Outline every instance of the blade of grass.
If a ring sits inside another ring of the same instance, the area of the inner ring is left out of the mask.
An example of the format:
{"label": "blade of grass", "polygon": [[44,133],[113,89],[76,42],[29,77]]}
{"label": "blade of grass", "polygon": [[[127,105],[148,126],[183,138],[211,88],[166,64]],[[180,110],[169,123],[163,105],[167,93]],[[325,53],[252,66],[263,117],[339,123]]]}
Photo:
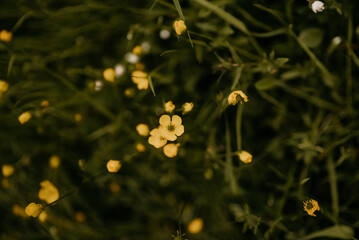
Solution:
{"label": "blade of grass", "polygon": [[16,56],[17,55],[13,54],[10,59],[9,61],[7,74],[7,78],[9,78],[13,65],[16,59]]}
{"label": "blade of grass", "polygon": [[227,115],[225,115],[225,127],[226,151],[226,159],[225,170],[225,174],[226,182],[227,180],[230,184],[230,187],[233,195],[239,194],[238,193],[238,186],[235,178],[233,172],[232,156],[231,143],[231,139],[229,126],[228,119]]}
{"label": "blade of grass", "polygon": [[332,212],[334,219],[338,219],[339,215],[339,202],[338,195],[337,178],[336,174],[335,165],[333,161],[332,155],[328,155],[327,160],[327,165],[328,173],[330,188],[332,204]]}
{"label": "blade of grass", "polygon": [[149,74],[148,79],[150,87],[151,90],[154,96],[156,96],[153,84],[152,78]]}
{"label": "blade of grass", "polygon": [[253,6],[258,8],[266,12],[267,12],[272,15],[281,23],[286,26],[287,24],[286,22],[281,15],[282,15],[282,13],[276,10],[271,9],[260,4],[253,4]]}
{"label": "blade of grass", "polygon": [[[185,21],[184,15],[183,14],[182,9],[180,5],[179,0],[173,0],[174,4],[179,15],[181,20]],[[188,30],[186,31],[190,42],[193,49],[193,43],[189,32]]]}
{"label": "blade of grass", "polygon": [[351,11],[349,9],[348,18],[348,23],[347,32],[348,30],[347,37],[347,43],[346,67],[346,81],[347,79],[346,86],[346,100],[347,106],[350,112],[352,112],[352,100],[353,102],[352,93],[352,67],[351,52],[351,48],[353,37],[353,23]]}

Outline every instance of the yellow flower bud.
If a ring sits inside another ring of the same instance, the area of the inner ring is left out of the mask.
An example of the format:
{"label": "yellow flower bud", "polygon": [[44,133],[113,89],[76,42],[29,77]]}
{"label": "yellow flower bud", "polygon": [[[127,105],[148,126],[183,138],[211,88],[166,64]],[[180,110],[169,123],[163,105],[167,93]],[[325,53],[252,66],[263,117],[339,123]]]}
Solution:
{"label": "yellow flower bud", "polygon": [[7,91],[8,90],[8,86],[9,86],[7,82],[0,80],[0,97],[2,97],[3,93]]}
{"label": "yellow flower bud", "polygon": [[174,22],[174,26],[175,32],[179,35],[183,34],[187,29],[187,28],[184,21],[182,20],[178,20]]}
{"label": "yellow flower bud", "polygon": [[47,100],[43,100],[42,102],[41,100],[40,106],[44,107],[48,107],[50,104],[51,103]]}
{"label": "yellow flower bud", "polygon": [[139,135],[144,136],[148,136],[149,134],[149,128],[147,124],[140,123],[142,124],[138,124],[136,127],[136,129]]}
{"label": "yellow flower bud", "polygon": [[146,150],[145,144],[144,146],[142,143],[137,143],[136,146],[136,150],[139,152],[145,152]]}
{"label": "yellow flower bud", "polygon": [[47,219],[47,213],[44,211],[42,211],[38,217],[39,221],[41,222],[45,222]]}
{"label": "yellow flower bud", "polygon": [[132,53],[138,56],[142,54],[143,52],[143,50],[141,46],[138,45],[136,46],[132,49]]}
{"label": "yellow flower bud", "polygon": [[18,117],[18,121],[22,124],[26,123],[27,122],[31,119],[32,116],[30,112],[28,111],[27,111],[23,113]]}
{"label": "yellow flower bud", "polygon": [[8,30],[2,30],[0,33],[0,41],[9,42],[12,40],[12,33],[7,31]]}
{"label": "yellow flower bud", "polygon": [[33,203],[31,203],[25,208],[25,212],[27,215],[35,218],[39,216],[39,215],[43,210],[43,208],[41,204],[37,204],[32,202]]}
{"label": "yellow flower bud", "polygon": [[74,215],[76,221],[81,223],[86,221],[86,215],[82,212],[76,212],[75,215],[75,217]]}
{"label": "yellow flower bud", "polygon": [[114,69],[112,68],[108,68],[104,70],[103,75],[104,79],[109,82],[114,82],[115,80],[116,73]]}
{"label": "yellow flower bud", "polygon": [[106,167],[107,165],[108,172],[109,172],[113,173],[118,172],[122,165],[121,165],[120,161],[116,160],[110,160],[108,161]]}
{"label": "yellow flower bud", "polygon": [[194,105],[192,102],[188,103],[190,102],[183,104],[182,106],[183,110],[182,114],[185,114],[189,112],[193,109]]}
{"label": "yellow flower bud", "polygon": [[11,165],[5,164],[7,165],[3,165],[2,168],[2,175],[6,178],[10,176],[14,173],[15,170],[13,166]]}
{"label": "yellow flower bud", "polygon": [[74,120],[77,122],[80,122],[82,119],[82,115],[80,113],[76,113],[74,116]]}
{"label": "yellow flower bud", "polygon": [[187,228],[189,233],[193,234],[197,234],[202,231],[204,223],[202,219],[203,218],[196,218],[192,220],[189,224]]}
{"label": "yellow flower bud", "polygon": [[165,112],[172,113],[174,111],[175,107],[175,106],[172,101],[167,101],[169,102],[166,102],[164,106],[165,108]]}
{"label": "yellow flower bud", "polygon": [[57,188],[48,180],[45,180],[40,183],[41,188],[40,189],[38,193],[38,196],[40,200],[44,200],[45,201],[49,204],[59,199],[59,192]]}
{"label": "yellow flower bud", "polygon": [[49,164],[51,168],[55,169],[56,167],[57,169],[60,164],[60,160],[61,161],[59,157],[56,155],[52,155],[49,160]]}
{"label": "yellow flower bud", "polygon": [[251,161],[252,163],[252,156],[249,152],[245,151],[243,151],[235,153],[237,154],[240,160],[241,161],[246,164],[250,163]]}
{"label": "yellow flower bud", "polygon": [[164,153],[167,157],[172,158],[176,156],[177,156],[178,150],[178,146],[179,148],[180,144],[169,143],[171,144],[168,144],[163,147],[163,151]]}

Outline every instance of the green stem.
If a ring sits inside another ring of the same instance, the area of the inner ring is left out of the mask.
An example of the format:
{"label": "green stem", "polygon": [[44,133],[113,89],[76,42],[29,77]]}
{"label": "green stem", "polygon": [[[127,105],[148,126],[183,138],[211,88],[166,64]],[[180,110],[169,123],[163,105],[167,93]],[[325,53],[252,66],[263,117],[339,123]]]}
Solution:
{"label": "green stem", "polygon": [[353,24],[351,11],[349,9],[348,24],[347,43],[347,47],[346,66],[346,77],[347,81],[346,88],[346,100],[348,108],[351,113],[352,109],[352,72],[351,47],[353,35]]}
{"label": "green stem", "polygon": [[241,133],[242,115],[244,107],[244,105],[242,104],[238,104],[238,106],[236,116],[236,128],[237,146],[237,151],[239,151],[239,153],[242,149],[242,138]]}
{"label": "green stem", "polygon": [[332,205],[333,217],[334,219],[338,219],[339,215],[339,201],[338,197],[337,178],[335,168],[335,167],[332,156],[330,154],[327,159],[327,165],[329,181],[330,185],[331,195]]}

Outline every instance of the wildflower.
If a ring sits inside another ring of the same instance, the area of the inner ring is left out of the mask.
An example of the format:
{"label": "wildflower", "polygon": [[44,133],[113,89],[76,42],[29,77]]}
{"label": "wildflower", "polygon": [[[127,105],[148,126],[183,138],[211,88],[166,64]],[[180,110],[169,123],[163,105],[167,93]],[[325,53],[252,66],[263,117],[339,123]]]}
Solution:
{"label": "wildflower", "polygon": [[38,217],[39,221],[41,222],[45,222],[47,219],[47,213],[44,211],[42,211]]}
{"label": "wildflower", "polygon": [[142,71],[137,70],[132,73],[132,80],[136,85],[137,83],[137,88],[140,90],[144,90],[148,89],[149,82],[148,79],[148,75],[147,73]]}
{"label": "wildflower", "polygon": [[25,209],[18,205],[19,204],[14,204],[12,208],[12,211],[15,216],[26,217],[27,217],[26,212],[25,214]]}
{"label": "wildflower", "polygon": [[185,114],[189,112],[193,109],[194,105],[192,102],[188,103],[190,102],[183,104],[182,106],[183,110],[182,114]]}
{"label": "wildflower", "polygon": [[11,165],[6,164],[2,166],[2,175],[6,178],[10,176],[14,173],[15,170],[13,166]]}
{"label": "wildflower", "polygon": [[162,115],[159,120],[160,125],[159,129],[163,137],[164,136],[167,140],[171,141],[175,141],[179,135],[180,137],[184,132],[184,127],[182,124],[182,118],[177,115],[173,115],[171,121],[171,117],[168,115]]}
{"label": "wildflower", "polygon": [[137,125],[136,128],[137,131],[139,135],[144,136],[148,136],[149,134],[149,128],[147,124],[145,124],[141,123]]}
{"label": "wildflower", "polygon": [[187,29],[187,28],[184,21],[182,20],[178,20],[174,22],[174,26],[175,32],[179,35],[183,34]]}
{"label": "wildflower", "polygon": [[40,183],[41,188],[40,189],[38,193],[38,196],[40,200],[44,200],[45,201],[49,204],[59,199],[59,192],[57,188],[48,180],[45,180]]}
{"label": "wildflower", "polygon": [[61,161],[59,157],[56,155],[52,155],[49,160],[49,164],[51,168],[55,169],[58,168],[59,164],[60,166],[60,161]]}
{"label": "wildflower", "polygon": [[[248,102],[249,101],[247,96],[242,92],[244,91],[238,90],[234,91],[228,96],[228,104],[232,105],[236,105],[239,101],[242,105],[242,100],[241,100],[242,98],[244,102]],[[238,95],[239,95],[241,99],[239,100],[237,99]]]}
{"label": "wildflower", "polygon": [[175,107],[175,106],[172,101],[167,101],[169,102],[166,102],[164,106],[165,108],[165,112],[172,113],[174,111]]}
{"label": "wildflower", "polygon": [[41,204],[37,204],[33,202],[32,202],[25,208],[25,212],[27,215],[35,218],[39,216],[39,215],[43,210],[43,208]]}
{"label": "wildflower", "polygon": [[198,234],[203,228],[204,223],[202,219],[203,218],[196,218],[192,220],[189,224],[187,228],[188,232],[192,234]]}
{"label": "wildflower", "polygon": [[3,94],[4,93],[8,90],[8,86],[9,86],[7,82],[0,80],[0,98]]}
{"label": "wildflower", "polygon": [[311,4],[311,8],[314,13],[320,12],[324,10],[325,9],[324,4],[323,2],[319,1],[315,1]]}
{"label": "wildflower", "polygon": [[138,45],[136,46],[132,49],[132,53],[138,56],[140,56],[143,52],[143,50],[141,46]]}
{"label": "wildflower", "polygon": [[26,123],[27,122],[31,119],[32,116],[30,112],[28,111],[27,111],[23,113],[18,117],[18,121],[22,124]]}
{"label": "wildflower", "polygon": [[107,165],[108,172],[113,173],[118,172],[122,165],[121,164],[119,160],[110,160],[108,161],[106,167]]}
{"label": "wildflower", "polygon": [[150,136],[148,140],[148,143],[152,145],[156,148],[159,148],[163,146],[167,143],[167,139],[164,137],[159,129],[160,128],[155,128],[150,132]]}
{"label": "wildflower", "polygon": [[51,103],[47,100],[43,100],[42,102],[41,100],[40,106],[44,107],[48,107],[50,104]]}
{"label": "wildflower", "polygon": [[9,42],[12,40],[12,33],[7,31],[8,30],[2,30],[0,33],[0,41]]}
{"label": "wildflower", "polygon": [[145,144],[144,146],[142,143],[137,143],[136,146],[136,150],[139,152],[145,152],[146,150]]}
{"label": "wildflower", "polygon": [[317,216],[313,213],[316,211],[319,211],[320,209],[317,201],[313,199],[309,199],[311,200],[304,201],[303,204],[304,212],[305,210],[308,214],[308,215],[316,217],[314,216]]}
{"label": "wildflower", "polygon": [[104,79],[109,82],[114,82],[115,80],[115,78],[116,74],[114,69],[112,68],[108,68],[104,70],[103,75]]}
{"label": "wildflower", "polygon": [[238,155],[240,161],[241,161],[246,164],[250,163],[251,161],[252,163],[252,156],[249,152],[245,151],[243,151],[235,153]]}
{"label": "wildflower", "polygon": [[177,156],[179,144],[170,143],[170,144],[165,145],[163,149],[164,154],[168,157],[171,158],[175,157],[176,156]]}
{"label": "wildflower", "polygon": [[76,122],[80,122],[82,119],[82,115],[80,113],[76,113],[74,117],[74,119]]}

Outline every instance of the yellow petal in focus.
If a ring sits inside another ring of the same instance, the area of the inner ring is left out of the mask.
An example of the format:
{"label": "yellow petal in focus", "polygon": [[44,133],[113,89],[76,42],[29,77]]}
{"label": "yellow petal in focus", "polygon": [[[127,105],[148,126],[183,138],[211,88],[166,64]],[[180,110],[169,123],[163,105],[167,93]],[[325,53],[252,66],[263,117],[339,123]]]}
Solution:
{"label": "yellow petal in focus", "polygon": [[185,114],[191,111],[192,111],[192,110],[194,106],[195,105],[191,102],[190,104],[189,102],[182,105],[183,110],[182,114]]}
{"label": "yellow petal in focus", "polygon": [[172,113],[174,111],[175,107],[175,106],[172,101],[167,101],[169,102],[166,102],[164,106],[165,108],[165,112]]}
{"label": "yellow petal in focus", "polygon": [[303,206],[304,212],[305,210],[308,214],[308,215],[316,217],[317,216],[313,213],[316,211],[319,211],[320,209],[320,208],[317,201],[313,199],[308,200],[303,202]]}
{"label": "yellow petal in focus", "polygon": [[163,149],[164,154],[168,157],[171,158],[175,157],[176,156],[177,156],[178,151],[178,147],[181,145],[179,144],[170,143],[170,144],[165,145]]}
{"label": "yellow petal in focus", "polygon": [[175,31],[177,34],[178,35],[182,35],[187,29],[187,28],[184,21],[182,20],[178,20],[174,22],[174,27]]}
{"label": "yellow petal in focus", "polygon": [[250,163],[251,161],[252,163],[252,156],[249,152],[245,151],[243,151],[235,153],[238,155],[240,161],[241,161],[246,164]]}

